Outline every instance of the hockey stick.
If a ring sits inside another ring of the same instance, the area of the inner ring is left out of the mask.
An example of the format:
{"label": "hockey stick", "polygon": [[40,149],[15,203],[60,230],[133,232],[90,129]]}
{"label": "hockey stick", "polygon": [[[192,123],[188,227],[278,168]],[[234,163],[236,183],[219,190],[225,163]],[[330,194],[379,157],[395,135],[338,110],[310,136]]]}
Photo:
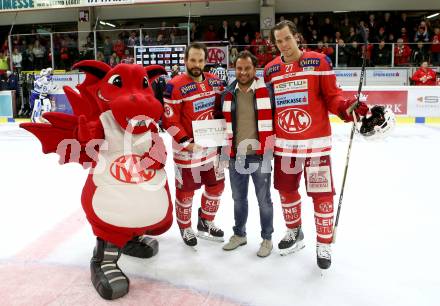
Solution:
{"label": "hockey stick", "polygon": [[364,27],[360,26],[359,33],[362,37],[364,42],[363,54],[363,58],[360,78],[359,85],[357,93],[357,101],[351,105],[348,111],[351,115],[353,112],[353,117],[354,119],[350,135],[348,150],[346,158],[346,162],[343,177],[338,206],[335,222],[333,233],[332,243],[336,243],[336,238],[337,228],[339,220],[341,210],[344,191],[347,175],[350,156],[352,144],[356,127],[356,115],[354,111],[358,106],[364,79],[365,71],[368,42],[367,34]]}

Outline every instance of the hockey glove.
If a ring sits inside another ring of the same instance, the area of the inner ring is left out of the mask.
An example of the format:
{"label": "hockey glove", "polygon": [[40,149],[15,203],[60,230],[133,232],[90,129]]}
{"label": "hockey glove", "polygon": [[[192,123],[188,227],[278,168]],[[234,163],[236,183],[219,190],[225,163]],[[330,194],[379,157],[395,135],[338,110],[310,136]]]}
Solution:
{"label": "hockey glove", "polygon": [[[346,122],[350,122],[354,121],[353,114],[353,113],[349,114],[349,109],[353,104],[357,102],[357,99],[351,99],[349,100],[345,100],[341,105],[339,109],[339,117]],[[362,100],[366,101],[361,97],[359,102],[357,106],[353,111],[356,115],[356,119],[359,121],[361,116],[362,117],[363,117],[368,113],[369,109],[366,103],[365,104]]]}

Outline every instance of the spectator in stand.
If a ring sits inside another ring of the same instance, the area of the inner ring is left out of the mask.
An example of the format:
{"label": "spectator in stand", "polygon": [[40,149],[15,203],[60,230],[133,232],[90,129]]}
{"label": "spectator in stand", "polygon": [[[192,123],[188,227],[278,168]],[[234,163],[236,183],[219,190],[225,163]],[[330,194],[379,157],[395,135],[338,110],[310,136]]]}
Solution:
{"label": "spectator in stand", "polygon": [[380,67],[390,66],[391,64],[391,51],[389,47],[385,44],[385,40],[383,39],[379,41],[379,45],[376,45],[373,53],[372,64],[373,66]]}
{"label": "spectator in stand", "polygon": [[229,41],[230,33],[230,29],[228,23],[228,21],[224,20],[223,19],[222,25],[219,30],[218,33],[218,38],[222,41]]}
{"label": "spectator in stand", "polygon": [[436,73],[433,69],[429,68],[428,67],[428,62],[424,61],[421,65],[419,69],[414,73],[412,77],[412,81],[414,81],[414,85],[431,86],[435,86],[436,84]]}
{"label": "spectator in stand", "polygon": [[[167,26],[167,25],[166,21],[162,21],[161,24],[161,26],[157,33],[157,37],[158,39],[159,35],[162,35],[162,40],[164,43],[162,44],[168,44],[170,41],[170,30]],[[190,24],[193,26],[194,25],[195,27],[195,23]]]}
{"label": "spectator in stand", "polygon": [[337,52],[338,59],[338,63],[337,67],[347,67],[348,63],[348,58],[349,60],[350,53],[343,39],[339,39],[338,43]]}
{"label": "spectator in stand", "polygon": [[395,46],[394,51],[394,65],[397,66],[405,66],[409,65],[411,53],[411,50],[408,45],[404,44],[403,38],[399,38]]}
{"label": "spectator in stand", "polygon": [[103,53],[104,52],[98,51],[97,54],[97,61],[106,62],[105,57]]}
{"label": "spectator in stand", "polygon": [[244,45],[243,50],[247,50],[250,51],[251,47],[250,35],[248,34],[247,33],[244,37],[244,39],[243,43],[245,46]]}
{"label": "spectator in stand", "polygon": [[[179,75],[180,73],[179,66],[177,65],[173,65],[172,68],[171,74],[171,78],[175,78],[174,77]],[[162,98],[163,100],[163,95]]]}
{"label": "spectator in stand", "polygon": [[244,36],[243,29],[241,26],[241,21],[237,20],[236,20],[232,29],[232,36],[233,36],[235,41],[238,45],[242,45],[244,42]]}
{"label": "spectator in stand", "polygon": [[394,35],[395,34],[391,33],[388,35],[388,38],[387,42],[390,43],[394,43],[395,42]]}
{"label": "spectator in stand", "polygon": [[113,52],[113,45],[111,40],[109,36],[106,36],[103,43],[103,53],[105,61],[108,65],[111,56]]}
{"label": "spectator in stand", "polygon": [[121,58],[124,54],[125,49],[125,45],[122,40],[123,39],[117,39],[116,43],[113,46],[113,50],[112,57],[114,52],[118,58]]}
{"label": "spectator in stand", "polygon": [[152,37],[149,36],[151,35],[147,34],[144,36],[143,45],[146,46],[150,46],[154,44],[154,41]]}
{"label": "spectator in stand", "polygon": [[417,46],[412,52],[411,59],[411,63],[415,66],[419,66],[425,61],[429,63],[430,59],[428,51],[423,42],[419,42],[418,41]]}
{"label": "spectator in stand", "polygon": [[130,36],[128,38],[127,42],[127,46],[130,47],[138,46],[139,44],[139,40],[137,36],[137,32],[135,31],[131,31]]}
{"label": "spectator in stand", "polygon": [[235,61],[239,53],[237,47],[233,47],[230,49],[229,58],[229,62],[232,67]]}
{"label": "spectator in stand", "polygon": [[33,47],[32,43],[27,46],[27,48],[22,54],[22,66],[23,70],[34,70],[34,56],[32,51]]}
{"label": "spectator in stand", "polygon": [[46,48],[41,45],[39,40],[36,40],[33,47],[32,52],[34,56],[34,61],[35,69],[41,70],[45,64],[45,60]]}
{"label": "spectator in stand", "polygon": [[[122,58],[120,59],[120,63],[133,64],[134,62],[134,57],[130,54],[130,50],[128,49],[127,48],[124,52],[124,54]],[[133,49],[132,51],[134,51]]]}
{"label": "spectator in stand", "polygon": [[378,28],[379,30],[378,24],[375,19],[375,15],[374,14],[370,14],[368,18],[369,19],[366,25],[365,25],[369,30],[369,37],[374,38],[378,33]]}
{"label": "spectator in stand", "polygon": [[214,26],[213,24],[209,24],[207,29],[206,30],[203,35],[203,41],[217,41],[218,39],[215,31]]}
{"label": "spectator in stand", "polygon": [[14,71],[16,71],[19,73],[21,72],[22,64],[22,55],[19,51],[18,47],[15,47],[12,54],[13,66]]}
{"label": "spectator in stand", "polygon": [[331,41],[329,42],[335,45],[339,42],[340,39],[342,39],[342,35],[341,32],[337,31],[335,33],[334,39]]}
{"label": "spectator in stand", "polygon": [[350,27],[349,32],[348,38],[346,39],[347,43],[353,43],[353,42],[358,40],[357,34],[354,27]]}
{"label": "spectator in stand", "polygon": [[318,41],[317,48],[316,47],[315,52],[324,54],[330,57],[333,55],[334,51],[334,49],[327,44],[329,43],[324,44],[323,41]]}
{"label": "spectator in stand", "polygon": [[301,39],[300,41],[301,43],[299,47],[302,52],[308,52],[313,50],[308,46],[308,45],[307,41],[305,39]]}
{"label": "spectator in stand", "polygon": [[350,35],[350,31],[351,27],[349,18],[346,16],[341,23],[339,30],[343,39],[348,41],[349,42],[347,39],[348,39]]}
{"label": "spectator in stand", "polygon": [[267,46],[265,45],[260,45],[256,55],[257,61],[257,67],[260,68],[264,68],[266,64],[270,62],[273,58],[271,53],[267,52]]}
{"label": "spectator in stand", "polygon": [[113,53],[110,58],[109,60],[109,64],[112,68],[113,67],[120,63],[120,59],[117,55],[116,53]]}
{"label": "spectator in stand", "polygon": [[322,36],[326,36],[330,39],[334,39],[333,38],[335,34],[335,29],[330,20],[330,17],[325,17],[324,22],[324,23],[320,28],[320,35]]}
{"label": "spectator in stand", "polygon": [[400,37],[403,41],[404,43],[408,43],[409,41],[409,36],[407,30],[407,28],[403,27],[400,30]]}
{"label": "spectator in stand", "polygon": [[309,39],[307,39],[309,43],[310,44],[312,49],[316,49],[319,41],[318,31],[315,28],[314,30],[313,28],[312,33]]}
{"label": "spectator in stand", "polygon": [[432,60],[432,64],[435,66],[440,66],[440,26],[439,28],[438,26],[434,28],[434,33],[431,48]]}
{"label": "spectator in stand", "polygon": [[[401,13],[400,19],[396,22],[396,30],[392,32],[397,33],[399,33],[403,27],[404,29],[405,27],[406,32],[412,29],[412,26],[410,22],[408,21],[406,13]],[[400,35],[400,37],[404,39],[404,42],[408,42],[403,35]],[[395,36],[399,37],[398,35]]]}
{"label": "spectator in stand", "polygon": [[427,26],[425,22],[423,20],[420,24],[414,37],[414,42],[429,42],[429,35]]}
{"label": "spectator in stand", "polygon": [[251,24],[246,20],[244,20],[241,25],[241,26],[243,33],[243,37],[246,37],[244,36],[249,35],[249,41],[253,41],[251,40],[254,39],[254,30]]}
{"label": "spectator in stand", "polygon": [[254,38],[251,43],[252,47],[251,50],[254,55],[256,55],[259,49],[259,46],[268,44],[267,43],[267,41],[263,38],[262,37],[260,32],[256,32],[255,34],[255,38]]}
{"label": "spectator in stand", "polygon": [[6,73],[9,69],[9,65],[8,62],[9,62],[7,54],[2,51],[0,51],[0,76],[6,75]]}
{"label": "spectator in stand", "polygon": [[380,23],[380,27],[384,28],[385,34],[387,35],[393,32],[393,23],[391,19],[391,15],[390,12],[386,12],[383,19]]}
{"label": "spectator in stand", "polygon": [[361,48],[356,40],[351,43],[351,44],[348,48],[349,55],[348,58],[348,66],[351,67],[360,67],[362,64],[362,52]]}
{"label": "spectator in stand", "polygon": [[386,40],[387,36],[387,32],[386,34],[385,29],[384,27],[380,27],[378,31],[376,36],[375,36],[373,40],[372,40],[369,42],[377,43],[381,41],[382,40]]}

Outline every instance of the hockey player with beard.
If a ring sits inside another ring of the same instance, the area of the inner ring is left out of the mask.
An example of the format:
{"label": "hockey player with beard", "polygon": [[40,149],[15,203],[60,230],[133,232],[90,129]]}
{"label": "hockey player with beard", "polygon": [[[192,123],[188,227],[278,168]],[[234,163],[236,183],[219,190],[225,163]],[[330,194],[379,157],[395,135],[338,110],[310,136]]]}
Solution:
{"label": "hockey player with beard", "polygon": [[[344,100],[341,89],[336,85],[336,79],[330,59],[326,56],[312,51],[303,52],[298,48],[296,26],[290,21],[286,20],[275,25],[271,32],[271,39],[282,54],[266,65],[264,72],[265,81],[271,90],[274,107],[274,122],[276,138],[274,153],[274,187],[279,191],[283,213],[287,229],[286,235],[279,243],[278,247],[283,255],[296,251],[304,247],[304,235],[301,228],[301,198],[298,191],[302,173],[304,171],[307,194],[313,199],[317,237],[317,264],[322,269],[328,269],[331,264],[331,247],[333,228],[333,202],[334,190],[330,157],[331,143],[331,129],[328,114],[330,112],[337,115],[346,122],[354,120],[353,115],[348,113],[349,108],[356,100]],[[355,110],[356,116],[365,116],[369,110],[365,103],[361,102]]]}
{"label": "hockey player with beard", "polygon": [[212,74],[203,72],[208,55],[206,46],[199,43],[193,43],[186,48],[184,60],[186,67],[186,72],[173,78],[167,83],[164,94],[164,115],[163,122],[164,126],[173,137],[173,146],[176,175],[176,200],[175,205],[177,222],[184,242],[189,246],[194,247],[197,243],[197,238],[191,227],[191,215],[193,198],[195,190],[200,189],[204,184],[205,190],[201,199],[201,207],[198,211],[198,237],[223,242],[224,232],[214,225],[213,221],[219,206],[220,198],[224,188],[224,172],[218,165],[218,155],[216,147],[204,148],[194,143],[192,121],[214,119],[214,111],[216,103],[220,103],[220,94],[223,88],[221,81]]}

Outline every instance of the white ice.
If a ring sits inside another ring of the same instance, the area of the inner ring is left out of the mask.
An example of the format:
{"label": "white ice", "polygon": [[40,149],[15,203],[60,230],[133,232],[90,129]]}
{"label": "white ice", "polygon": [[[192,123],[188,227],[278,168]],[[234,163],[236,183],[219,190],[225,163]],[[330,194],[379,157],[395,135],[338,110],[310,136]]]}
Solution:
{"label": "white ice", "polygon": [[[230,252],[223,251],[220,243],[199,240],[197,252],[184,245],[175,223],[169,231],[158,237],[161,252],[153,259],[141,260],[123,256],[120,261],[122,269],[131,277],[168,284],[177,289],[190,289],[205,296],[216,296],[221,300],[243,305],[366,305],[402,306],[425,305],[439,305],[440,270],[437,264],[440,254],[438,234],[440,214],[439,192],[440,188],[440,127],[424,125],[398,125],[391,136],[379,142],[365,141],[356,135],[352,151],[336,243],[333,247],[332,265],[322,278],[316,264],[313,207],[311,200],[305,196],[304,187],[300,190],[303,197],[302,211],[306,248],[296,254],[280,257],[276,245],[285,232],[278,193],[272,189],[274,208],[274,250],[270,256],[264,259],[255,256],[261,242],[258,209],[252,183],[249,192],[250,211],[247,226],[248,244]],[[58,165],[58,158],[56,154],[44,155],[37,139],[14,124],[1,124],[0,129],[0,246],[0,268],[21,260],[18,254],[56,227],[62,228],[59,222],[77,213],[82,226],[76,227],[69,221],[72,230],[67,232],[64,239],[45,255],[36,260],[48,266],[81,268],[87,283],[89,275],[88,264],[94,245],[94,238],[89,225],[82,216],[80,197],[87,171],[77,164]],[[334,124],[333,129],[333,174],[337,190],[334,202],[337,206],[348,144],[350,125]],[[225,231],[226,240],[232,235],[233,217],[233,202],[228,180],[215,223]],[[174,175],[172,161],[169,153],[167,167],[170,186],[174,197]],[[141,298],[138,305],[168,305],[167,300],[157,300],[153,303]],[[200,192],[197,192],[193,209],[193,224],[196,224],[196,210],[199,206]],[[51,305],[74,303],[53,298]],[[44,251],[46,246],[42,245],[30,249]],[[20,304],[18,299],[6,302]],[[136,288],[132,288],[129,294],[134,294]],[[166,136],[168,146],[171,140]]]}

